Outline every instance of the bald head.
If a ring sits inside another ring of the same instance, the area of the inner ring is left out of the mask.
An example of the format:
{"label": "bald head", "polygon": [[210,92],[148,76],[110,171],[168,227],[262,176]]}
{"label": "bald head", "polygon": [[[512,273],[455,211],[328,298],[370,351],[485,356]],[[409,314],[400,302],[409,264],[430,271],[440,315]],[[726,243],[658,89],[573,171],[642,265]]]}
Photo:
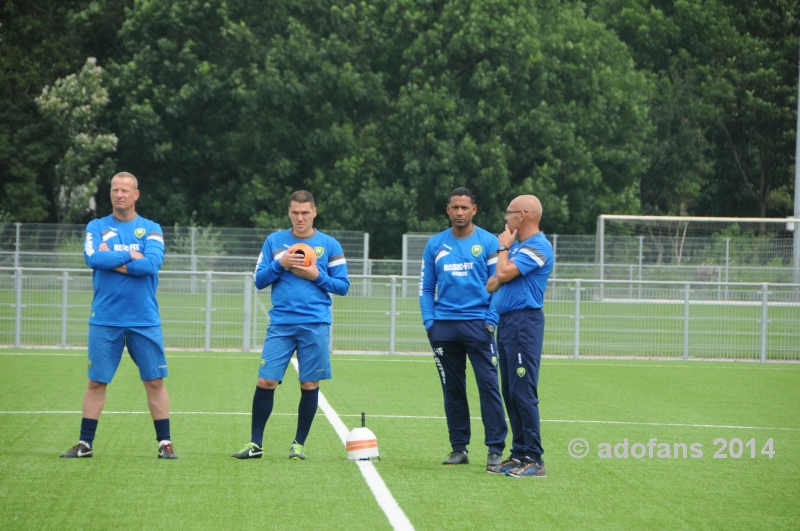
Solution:
{"label": "bald head", "polygon": [[531,235],[539,232],[539,225],[542,214],[542,207],[538,198],[532,195],[521,195],[512,200],[509,204],[506,219],[507,225],[510,230],[517,230],[521,239],[525,239]]}
{"label": "bald head", "polygon": [[538,198],[533,195],[521,195],[512,200],[508,209],[510,211],[522,211],[526,213],[528,218],[535,221],[538,225],[542,215],[542,207]]}

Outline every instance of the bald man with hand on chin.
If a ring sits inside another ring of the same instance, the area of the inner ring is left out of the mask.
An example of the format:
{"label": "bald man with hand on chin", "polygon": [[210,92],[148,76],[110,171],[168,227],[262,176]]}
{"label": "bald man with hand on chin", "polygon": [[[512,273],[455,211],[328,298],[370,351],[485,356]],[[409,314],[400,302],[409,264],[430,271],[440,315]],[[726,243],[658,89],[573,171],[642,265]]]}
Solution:
{"label": "bald man with hand on chin", "polygon": [[486,470],[491,473],[515,477],[542,477],[546,475],[540,429],[538,379],[543,342],[545,321],[543,310],[545,289],[553,266],[553,248],[539,228],[542,210],[541,202],[534,195],[521,195],[511,201],[505,214],[506,228],[498,237],[499,244],[495,275],[489,278],[485,289],[493,295],[492,302],[499,315],[497,342],[502,394],[512,429],[512,454],[500,464]]}

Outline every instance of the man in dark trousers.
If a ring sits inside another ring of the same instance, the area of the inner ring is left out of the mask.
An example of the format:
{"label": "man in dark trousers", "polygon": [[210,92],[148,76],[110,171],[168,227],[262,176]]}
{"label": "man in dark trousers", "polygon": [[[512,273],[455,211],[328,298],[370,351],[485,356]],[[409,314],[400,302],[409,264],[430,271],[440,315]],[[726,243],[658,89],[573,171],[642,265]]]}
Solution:
{"label": "man in dark trousers", "polygon": [[512,450],[509,458],[496,466],[486,468],[490,473],[503,474],[514,477],[545,477],[538,404],[538,377],[543,343],[545,319],[543,313],[544,295],[553,263],[553,248],[539,228],[542,211],[541,202],[533,195],[522,195],[511,201],[506,213],[506,228],[499,236],[498,259],[496,266],[496,275],[490,278],[486,288],[489,293],[494,293],[493,303],[500,317],[498,329],[498,348],[503,395],[512,429]]}
{"label": "man in dark trousers", "polygon": [[474,195],[466,188],[456,188],[451,193],[446,209],[453,227],[433,236],[426,245],[419,283],[420,308],[442,385],[445,409],[452,451],[444,465],[469,464],[467,446],[470,441],[470,416],[466,388],[466,361],[468,357],[473,368],[478,387],[485,434],[485,443],[488,448],[487,467],[501,464],[507,429],[498,383],[497,356],[494,339],[497,315],[490,306],[491,296],[484,288],[490,276],[494,274],[498,241],[494,235],[474,225],[472,220],[477,211]]}

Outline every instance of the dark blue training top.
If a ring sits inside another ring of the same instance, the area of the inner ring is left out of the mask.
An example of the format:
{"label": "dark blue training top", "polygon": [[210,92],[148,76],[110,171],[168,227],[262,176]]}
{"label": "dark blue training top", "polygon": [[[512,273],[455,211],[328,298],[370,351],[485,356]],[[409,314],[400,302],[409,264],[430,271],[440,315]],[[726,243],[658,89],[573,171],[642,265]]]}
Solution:
{"label": "dark blue training top", "polygon": [[513,262],[520,271],[520,275],[508,282],[501,285],[493,300],[493,304],[500,315],[511,311],[532,308],[542,308],[544,304],[544,296],[548,279],[553,267],[553,253],[551,245],[543,233],[540,232],[522,242],[515,242],[509,249],[509,261]]}

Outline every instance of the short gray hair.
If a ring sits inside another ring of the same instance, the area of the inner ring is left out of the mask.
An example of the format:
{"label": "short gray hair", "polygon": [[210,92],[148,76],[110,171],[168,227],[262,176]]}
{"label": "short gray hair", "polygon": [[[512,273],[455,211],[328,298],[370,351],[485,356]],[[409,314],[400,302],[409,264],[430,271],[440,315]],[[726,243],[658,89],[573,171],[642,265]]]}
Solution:
{"label": "short gray hair", "polygon": [[112,177],[111,181],[113,182],[114,178],[120,177],[121,178],[131,178],[134,183],[134,190],[138,190],[138,181],[136,177],[132,174],[128,172],[119,172]]}

